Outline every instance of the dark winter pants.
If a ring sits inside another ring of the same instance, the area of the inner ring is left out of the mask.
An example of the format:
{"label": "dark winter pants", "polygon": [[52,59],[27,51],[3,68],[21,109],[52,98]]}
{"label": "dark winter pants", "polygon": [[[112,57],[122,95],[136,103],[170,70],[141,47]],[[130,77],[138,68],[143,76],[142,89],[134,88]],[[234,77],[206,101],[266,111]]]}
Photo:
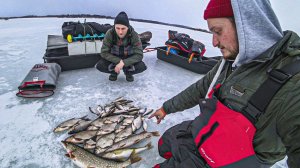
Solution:
{"label": "dark winter pants", "polygon": [[[127,75],[133,75],[139,73],[140,73],[146,70],[147,68],[144,62],[141,61],[131,66],[125,67],[123,67],[124,74]],[[108,73],[115,74],[114,67],[115,69],[115,64],[106,60],[102,58],[98,62],[95,67],[100,71],[106,73]]]}
{"label": "dark winter pants", "polygon": [[191,121],[186,121],[182,123],[172,127],[165,132],[159,140],[158,144],[158,148],[160,156],[164,157],[166,160],[162,163],[155,165],[154,168],[203,168],[207,167],[205,163],[201,157],[199,153],[192,137],[190,129],[190,125]]}

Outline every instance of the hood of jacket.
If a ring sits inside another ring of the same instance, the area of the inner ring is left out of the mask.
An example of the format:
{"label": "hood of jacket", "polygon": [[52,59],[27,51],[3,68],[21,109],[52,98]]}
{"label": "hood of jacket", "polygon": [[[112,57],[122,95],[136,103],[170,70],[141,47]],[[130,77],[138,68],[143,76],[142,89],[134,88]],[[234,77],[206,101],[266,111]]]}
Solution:
{"label": "hood of jacket", "polygon": [[270,59],[272,58],[265,58],[257,57],[274,45],[277,42],[282,39],[283,33],[277,17],[276,16],[272,8],[269,0],[252,0],[248,1],[242,0],[231,0],[237,32],[239,48],[239,52],[232,66],[239,66],[248,63],[252,61],[261,61]]}

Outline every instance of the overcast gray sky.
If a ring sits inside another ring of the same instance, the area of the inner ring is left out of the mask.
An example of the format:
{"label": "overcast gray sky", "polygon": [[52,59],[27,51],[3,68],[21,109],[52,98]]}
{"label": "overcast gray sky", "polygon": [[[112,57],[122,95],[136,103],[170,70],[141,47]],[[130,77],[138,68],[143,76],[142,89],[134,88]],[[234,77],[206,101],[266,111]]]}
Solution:
{"label": "overcast gray sky", "polygon": [[[35,15],[62,14],[94,14],[114,16],[121,11],[125,11],[131,18],[136,18],[154,20],[190,26],[192,27],[203,28],[207,29],[206,22],[202,19],[204,10],[209,0],[0,0],[1,4],[0,16],[3,17],[12,16]],[[289,29],[300,33],[300,24],[298,16],[298,11],[296,11],[300,5],[300,0],[289,0],[285,1],[277,0],[271,0],[271,2],[284,30]]]}

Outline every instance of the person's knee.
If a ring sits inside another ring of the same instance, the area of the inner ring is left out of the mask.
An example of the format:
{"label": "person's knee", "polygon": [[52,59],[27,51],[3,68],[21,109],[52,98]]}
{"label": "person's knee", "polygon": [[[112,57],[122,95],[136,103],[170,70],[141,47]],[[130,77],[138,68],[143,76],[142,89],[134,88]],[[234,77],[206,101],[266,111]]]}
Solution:
{"label": "person's knee", "polygon": [[147,68],[147,67],[144,62],[140,61],[142,62],[137,63],[136,67],[137,65],[137,69],[138,69],[142,72],[146,70]]}
{"label": "person's knee", "polygon": [[134,63],[135,70],[134,74],[143,72],[144,71],[148,68],[147,67],[144,62],[140,61],[142,62],[139,62],[135,64]]}
{"label": "person's knee", "polygon": [[102,59],[100,60],[99,60],[97,64],[95,66],[96,69],[102,72],[108,72],[108,66],[106,62]]}

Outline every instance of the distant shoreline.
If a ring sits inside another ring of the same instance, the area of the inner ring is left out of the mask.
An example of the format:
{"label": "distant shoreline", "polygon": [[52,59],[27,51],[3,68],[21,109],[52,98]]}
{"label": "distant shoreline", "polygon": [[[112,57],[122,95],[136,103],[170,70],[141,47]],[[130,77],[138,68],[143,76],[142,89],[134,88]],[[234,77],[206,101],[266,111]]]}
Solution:
{"label": "distant shoreline", "polygon": [[[48,18],[52,17],[63,18],[99,18],[110,19],[114,19],[115,17],[100,15],[81,14],[67,14],[65,15],[47,15],[43,16],[31,15],[24,16],[10,17],[0,17],[0,20],[2,20],[17,19],[22,18]],[[191,30],[199,31],[203,32],[210,33],[209,31],[204,29],[196,28],[191,27],[177,24],[174,24],[157,21],[141,19],[137,19],[131,18],[129,20],[135,21],[138,22],[142,22],[155,24],[171,26],[176,27],[183,28]]]}

